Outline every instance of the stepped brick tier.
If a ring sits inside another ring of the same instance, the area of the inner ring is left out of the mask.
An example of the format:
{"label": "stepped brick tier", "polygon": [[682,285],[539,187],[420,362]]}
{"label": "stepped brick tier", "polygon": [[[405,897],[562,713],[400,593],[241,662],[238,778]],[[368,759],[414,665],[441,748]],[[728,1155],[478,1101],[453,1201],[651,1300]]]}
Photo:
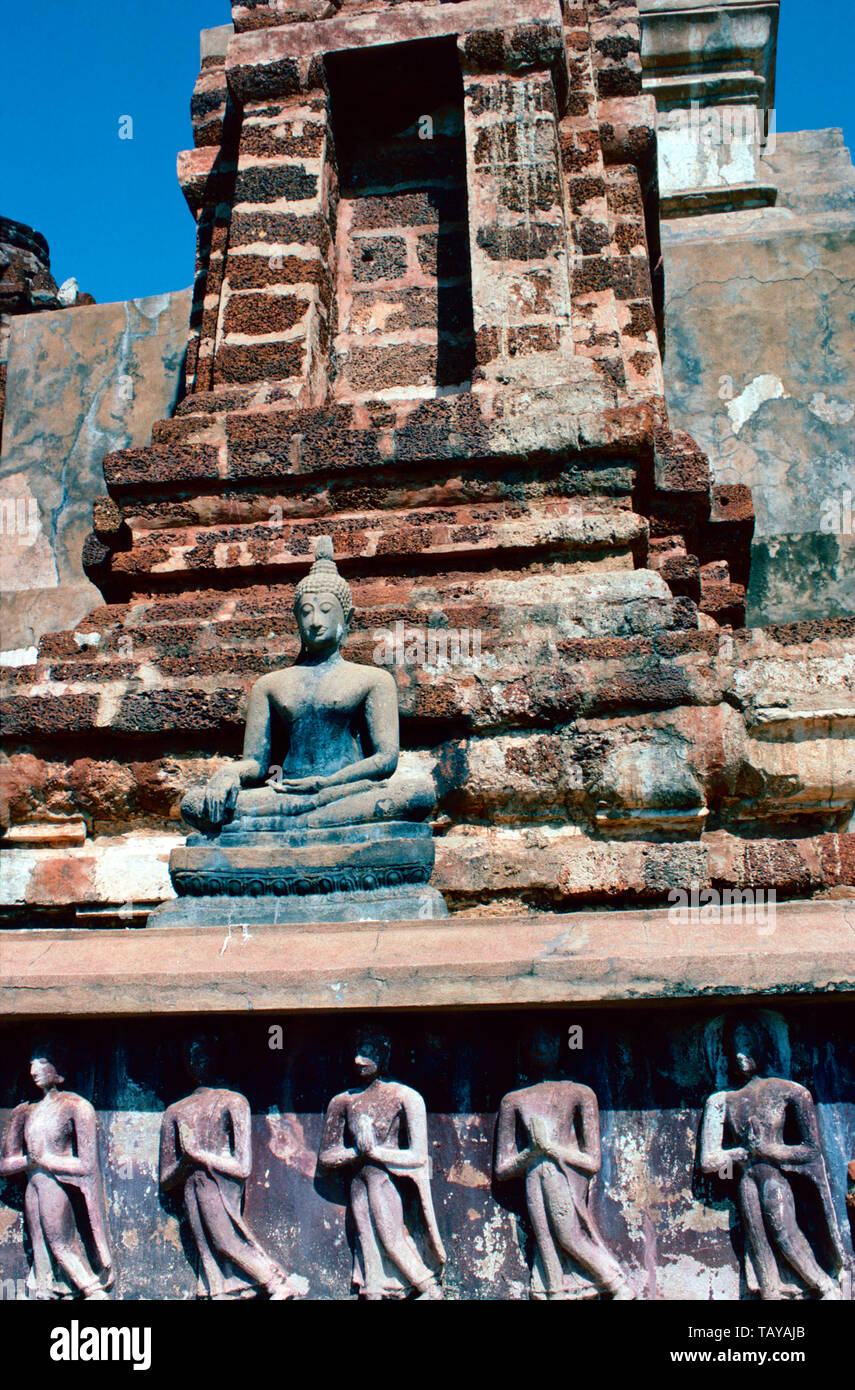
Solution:
{"label": "stepped brick tier", "polygon": [[[197,264],[181,399],[144,446],[108,452],[82,561],[104,600],[72,628],[43,634],[35,662],[5,671],[0,852],[3,874],[0,1011],[15,1021],[0,1066],[9,1112],[0,1176],[26,1178],[27,1131],[62,1081],[52,1057],[33,1055],[31,1078],[46,1097],[24,1107],[12,1072],[26,1064],[29,1020],[46,1019],[80,1054],[63,1103],[91,1130],[83,1083],[110,1138],[106,1206],[132,1150],[131,1237],[119,1297],[292,1296],[308,1280],[310,1296],[564,1298],[850,1297],[845,1201],[855,982],[855,618],[843,612],[756,628],[744,625],[755,514],[747,485],[714,481],[708,456],[668,412],[662,368],[666,328],[656,124],[672,152],[678,123],[656,118],[686,96],[716,106],[747,82],[763,109],[771,102],[775,6],[735,3],[695,42],[684,4],[642,0],[651,55],[643,84],[641,18],[636,0],[234,1],[232,25],[207,32],[192,107],[195,148],[178,156],[178,176],[197,225]],[[401,755],[383,774],[411,789],[348,825],[285,824],[265,786],[271,746],[224,810],[213,804],[244,752],[250,694],[300,669],[304,651],[293,631],[294,594],[322,540],[353,597],[342,658],[395,684]],[[725,1167],[771,1169],[746,1222],[757,1260],[733,1252]],[[173,1023],[191,1055],[203,1031],[234,1043],[193,1098],[178,1064]],[[754,166],[732,197],[740,217],[771,200]],[[231,1135],[228,1191],[209,1176],[217,1134]],[[691,200],[675,163],[665,188],[669,216]],[[201,1265],[194,1281],[177,1233],[190,1220]],[[821,1206],[822,1228],[803,1225],[801,1178]],[[569,1059],[552,1048],[578,1022],[586,1037]],[[716,167],[701,206],[711,218],[724,197]],[[74,1286],[83,1297],[104,1292],[93,1267]],[[595,1234],[584,1259],[568,1214]],[[27,1274],[17,1233],[10,1278]],[[372,1036],[344,1037],[356,1014]]]}

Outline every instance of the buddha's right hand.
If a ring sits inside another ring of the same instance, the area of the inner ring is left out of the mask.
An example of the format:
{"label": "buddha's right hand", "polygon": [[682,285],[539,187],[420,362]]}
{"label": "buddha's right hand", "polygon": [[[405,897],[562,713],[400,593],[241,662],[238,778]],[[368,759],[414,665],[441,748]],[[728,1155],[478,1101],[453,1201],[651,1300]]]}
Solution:
{"label": "buddha's right hand", "polygon": [[229,768],[225,768],[215,773],[206,785],[204,800],[204,814],[212,825],[221,825],[233,809],[241,786],[239,774]]}

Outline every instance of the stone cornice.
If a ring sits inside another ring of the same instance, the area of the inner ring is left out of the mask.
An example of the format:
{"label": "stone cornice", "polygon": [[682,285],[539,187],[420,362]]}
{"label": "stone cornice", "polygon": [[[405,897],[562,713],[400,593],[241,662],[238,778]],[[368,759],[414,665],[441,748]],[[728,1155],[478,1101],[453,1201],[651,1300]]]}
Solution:
{"label": "stone cornice", "polygon": [[704,909],[685,908],[688,925],[672,921],[668,910],[534,914],[513,919],[484,916],[409,923],[260,927],[236,924],[227,929],[48,930],[9,932],[0,939],[0,1014],[7,1017],[101,1017],[137,1014],[384,1009],[579,1005],[646,1001],[855,995],[855,900],[779,904],[773,917],[755,922],[700,921]]}

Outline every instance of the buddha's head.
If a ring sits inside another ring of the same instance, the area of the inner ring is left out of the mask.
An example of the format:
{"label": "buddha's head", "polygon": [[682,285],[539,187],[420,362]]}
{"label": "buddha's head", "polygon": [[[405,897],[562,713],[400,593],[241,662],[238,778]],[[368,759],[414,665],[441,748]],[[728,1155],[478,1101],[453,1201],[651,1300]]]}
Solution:
{"label": "buddha's head", "polygon": [[387,1036],[377,1031],[368,1029],[355,1035],[353,1046],[354,1051],[353,1064],[357,1075],[361,1081],[369,1082],[387,1070],[390,1056],[390,1042]]}
{"label": "buddha's head", "polygon": [[319,537],[315,545],[315,558],[310,571],[295,588],[294,610],[301,641],[301,655],[324,657],[340,649],[346,639],[353,610],[353,601],[349,585],[339,573],[333,558],[333,545],[330,537]]}
{"label": "buddha's head", "polygon": [[30,1058],[30,1075],[36,1086],[46,1093],[64,1083],[63,1067],[58,1048],[53,1044],[39,1043],[32,1048]]}

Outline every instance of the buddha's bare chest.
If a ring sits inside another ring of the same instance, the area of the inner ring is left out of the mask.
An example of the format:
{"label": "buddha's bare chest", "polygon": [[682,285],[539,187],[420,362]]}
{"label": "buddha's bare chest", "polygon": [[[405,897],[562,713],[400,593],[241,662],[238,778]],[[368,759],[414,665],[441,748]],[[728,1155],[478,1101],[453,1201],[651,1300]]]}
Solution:
{"label": "buddha's bare chest", "polygon": [[314,719],[328,719],[334,721],[346,721],[356,713],[364,702],[366,693],[363,682],[346,672],[342,677],[329,672],[318,678],[310,672],[288,672],[288,678],[271,690],[271,703],[274,711],[287,725]]}

